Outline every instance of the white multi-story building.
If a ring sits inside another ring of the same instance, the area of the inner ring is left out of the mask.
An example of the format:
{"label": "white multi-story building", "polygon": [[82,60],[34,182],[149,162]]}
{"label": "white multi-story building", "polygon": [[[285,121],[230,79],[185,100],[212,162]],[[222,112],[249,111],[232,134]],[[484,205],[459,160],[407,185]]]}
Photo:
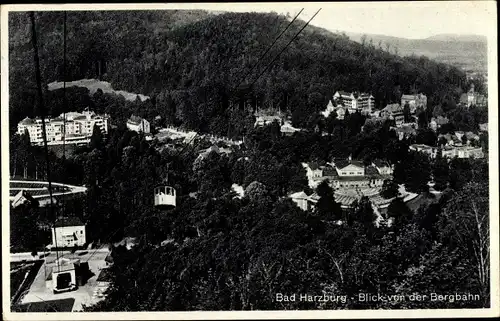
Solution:
{"label": "white multi-story building", "polygon": [[484,153],[481,147],[463,146],[445,146],[441,149],[434,147],[422,144],[414,144],[410,145],[409,149],[414,151],[421,152],[428,154],[432,158],[436,158],[439,152],[443,158],[471,158],[484,158]]}
{"label": "white multi-story building", "polygon": [[151,132],[150,127],[150,122],[143,118],[138,116],[132,115],[128,120],[126,124],[127,128],[132,131],[136,131],[135,132],[148,134]]}
{"label": "white multi-story building", "polygon": [[349,112],[354,112],[358,111],[362,113],[367,115],[371,113],[374,106],[374,98],[372,95],[365,93],[350,93],[342,91],[337,91],[333,97],[336,102],[341,104],[349,110]]}
{"label": "white multi-story building", "polygon": [[[103,134],[108,134],[108,125],[109,115],[98,115],[87,109],[83,113],[73,112],[69,112],[61,115],[55,118],[47,118],[45,122],[46,128],[46,135],[48,144],[55,145],[65,143],[71,144],[88,143],[93,132],[94,125],[98,126]],[[39,145],[43,144],[42,126],[42,119],[39,118],[31,119],[27,117],[18,123],[18,134],[23,135],[27,129],[32,144]]]}

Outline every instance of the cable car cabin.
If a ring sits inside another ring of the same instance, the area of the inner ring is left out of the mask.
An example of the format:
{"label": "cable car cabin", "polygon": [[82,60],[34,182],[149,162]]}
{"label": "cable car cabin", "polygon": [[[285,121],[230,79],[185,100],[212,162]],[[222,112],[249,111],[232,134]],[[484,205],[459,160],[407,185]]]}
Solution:
{"label": "cable car cabin", "polygon": [[154,204],[156,207],[163,208],[171,208],[176,207],[176,191],[173,187],[167,186],[161,185],[163,186],[159,186],[154,189]]}

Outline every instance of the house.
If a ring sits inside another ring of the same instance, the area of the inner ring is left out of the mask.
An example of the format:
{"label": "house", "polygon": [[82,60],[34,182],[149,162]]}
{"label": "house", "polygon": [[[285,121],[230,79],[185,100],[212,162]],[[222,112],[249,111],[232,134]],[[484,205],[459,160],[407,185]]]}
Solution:
{"label": "house", "polygon": [[304,211],[308,211],[306,210],[310,209],[310,204],[309,206],[310,199],[308,195],[303,191],[299,192],[297,192],[290,195],[289,196],[292,200],[293,202],[297,204],[297,206],[303,210]]}
{"label": "house", "polygon": [[143,133],[148,134],[151,132],[150,127],[150,122],[141,117],[136,116],[132,115],[127,121],[126,125],[129,130],[134,131],[138,133]]}
{"label": "house", "polygon": [[263,127],[271,124],[277,121],[280,126],[283,125],[285,117],[279,110],[277,111],[273,109],[266,109],[264,110],[260,110],[256,111],[254,115],[256,118],[254,125],[254,127]]}
{"label": "house", "polygon": [[321,179],[323,176],[323,170],[316,161],[311,163],[304,163],[302,164],[303,166],[306,170],[306,175],[310,181],[315,180]]}
{"label": "house", "polygon": [[435,158],[438,152],[438,148],[430,146],[423,144],[413,144],[409,146],[409,150],[413,151],[420,152],[424,153],[430,156],[430,158]]}
{"label": "house", "polygon": [[392,178],[392,169],[386,162],[378,161],[366,166],[360,161],[348,159],[334,159],[331,164],[336,170],[337,176],[328,177],[333,188],[345,188],[378,187],[382,186],[384,180]]}
{"label": "house", "polygon": [[[86,108],[82,113],[74,112],[69,112],[54,118],[49,117],[45,119],[46,133],[47,142],[49,145],[68,144],[86,144],[89,142],[93,132],[94,126],[97,126],[103,134],[107,134],[109,126],[108,122],[109,118],[108,114],[98,115]],[[21,135],[27,130],[30,138],[30,142],[35,145],[43,145],[42,118],[31,119],[27,117],[18,123],[17,133]]]}
{"label": "house", "polygon": [[441,116],[439,116],[436,118],[433,117],[429,123],[429,128],[430,128],[435,131],[436,131],[444,125],[448,123],[449,122],[448,118]]}
{"label": "house", "polygon": [[351,113],[359,111],[364,115],[368,115],[371,113],[374,106],[374,97],[370,94],[353,92],[355,93],[350,93],[343,91],[338,91],[334,94],[333,98],[337,105],[341,105],[347,108]]}
{"label": "house", "polygon": [[462,158],[484,158],[484,153],[481,147],[461,146],[445,146],[442,150],[442,157],[447,158],[455,158],[453,157]]}
{"label": "house", "polygon": [[403,109],[400,105],[396,103],[397,104],[390,104],[388,105],[380,111],[380,117],[383,118],[394,120],[396,127],[397,127],[401,126],[404,122],[404,114]]}
{"label": "house", "polygon": [[39,202],[28,192],[24,190],[20,190],[14,197],[14,198],[11,203],[13,209],[23,204],[29,203],[30,205],[34,207],[38,207],[39,206]]}
{"label": "house", "polygon": [[336,118],[340,120],[342,120],[345,118],[345,114],[347,109],[348,108],[340,105],[334,106],[331,100],[329,100],[329,102],[325,110],[320,113],[326,118],[328,118],[329,117],[331,113],[335,112],[337,116]]}
{"label": "house", "polygon": [[474,84],[470,84],[472,85],[467,93],[463,93],[460,98],[460,104],[466,107],[476,106],[479,107],[486,107],[487,105],[487,97],[484,95],[477,93],[474,88]]}
{"label": "house", "polygon": [[458,147],[464,145],[464,140],[466,141],[466,145],[470,145],[471,142],[475,141],[479,141],[480,137],[472,132],[469,132],[457,131],[453,134],[450,133],[446,134],[442,134],[438,135],[438,142],[441,141],[445,140],[447,142],[443,145],[450,146],[454,146]]}
{"label": "house", "polygon": [[79,246],[83,246],[86,242],[85,224],[81,222],[81,220],[76,217],[59,217],[56,221],[52,230],[52,246],[59,248]]}
{"label": "house", "polygon": [[404,124],[400,127],[392,127],[391,129],[395,131],[398,138],[400,140],[406,139],[416,135],[417,133],[416,127],[410,125],[406,125]]}
{"label": "house", "polygon": [[427,96],[421,93],[419,94],[403,94],[401,100],[401,106],[403,106],[404,107],[408,102],[410,109],[410,111],[413,115],[419,107],[425,110],[427,109]]}
{"label": "house", "polygon": [[280,132],[285,136],[291,136],[295,133],[300,131],[302,130],[298,128],[294,128],[290,122],[289,121],[285,121],[283,125],[280,128]]}

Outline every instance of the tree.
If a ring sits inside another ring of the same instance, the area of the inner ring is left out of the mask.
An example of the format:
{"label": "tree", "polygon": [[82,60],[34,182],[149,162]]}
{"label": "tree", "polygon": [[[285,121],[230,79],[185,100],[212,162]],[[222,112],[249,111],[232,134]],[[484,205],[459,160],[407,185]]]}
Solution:
{"label": "tree", "polygon": [[320,183],[317,188],[317,193],[320,198],[319,199],[316,205],[316,211],[319,216],[327,220],[331,220],[334,219],[339,220],[342,216],[342,210],[340,204],[336,202],[334,197],[334,193],[332,189],[326,180]]}
{"label": "tree", "polygon": [[444,209],[441,224],[443,231],[443,241],[453,242],[462,251],[475,267],[475,281],[477,281],[477,289],[483,298],[489,297],[490,264],[489,217],[489,193],[487,180],[479,183],[473,182],[467,184],[452,197]]}
{"label": "tree", "polygon": [[442,157],[439,152],[438,155],[434,161],[432,167],[432,172],[433,180],[435,184],[434,189],[441,191],[447,187],[450,175],[449,164],[447,160]]}
{"label": "tree", "polygon": [[428,183],[430,180],[431,172],[430,161],[428,156],[422,153],[411,151],[404,160],[395,165],[394,176],[395,181],[399,183],[404,183],[407,190],[416,193],[428,192]]}
{"label": "tree", "polygon": [[428,128],[429,123],[427,113],[425,112],[420,112],[418,115],[418,124],[419,128]]}
{"label": "tree", "polygon": [[395,219],[395,225],[397,229],[401,228],[412,220],[413,216],[413,212],[408,207],[401,197],[397,197],[393,200],[392,200],[387,210],[387,216]]}
{"label": "tree", "polygon": [[430,146],[436,146],[437,142],[437,136],[435,132],[432,129],[424,127],[425,128],[420,128],[417,130],[416,143],[419,144],[424,144]]}
{"label": "tree", "polygon": [[100,151],[103,147],[103,136],[100,127],[96,124],[95,123],[93,129],[92,134],[90,140],[90,148],[93,149],[100,149]]}
{"label": "tree", "polygon": [[385,179],[383,183],[381,193],[380,193],[383,197],[387,199],[395,197],[398,195],[398,186],[393,180]]}
{"label": "tree", "polygon": [[410,123],[411,121],[411,113],[410,106],[408,102],[406,102],[403,109],[404,118],[404,122],[406,123]]}

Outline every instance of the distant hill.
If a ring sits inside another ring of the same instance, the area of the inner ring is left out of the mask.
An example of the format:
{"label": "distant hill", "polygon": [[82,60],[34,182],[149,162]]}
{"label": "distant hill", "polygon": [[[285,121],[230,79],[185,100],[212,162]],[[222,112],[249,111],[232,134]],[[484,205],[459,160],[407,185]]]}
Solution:
{"label": "distant hill", "polygon": [[[234,13],[212,14],[204,12],[176,11],[152,11],[116,12],[68,12],[67,72],[69,80],[94,79],[107,82],[114,88],[151,97],[148,108],[166,119],[174,114],[186,127],[199,131],[207,131],[221,135],[228,132],[227,124],[231,118],[233,128],[244,116],[229,113],[230,105],[247,106],[279,106],[290,113],[295,126],[306,127],[313,123],[312,118],[324,109],[336,90],[371,92],[375,98],[377,107],[384,107],[388,103],[400,101],[401,94],[409,92],[413,87],[429,96],[429,105],[438,105],[445,101],[456,101],[461,93],[460,87],[465,81],[465,74],[456,68],[421,57],[402,57],[373,46],[361,45],[345,36],[309,25],[277,59],[273,59],[302,27],[305,21],[294,23],[268,53],[259,66],[254,68],[259,58],[273,42],[275,38],[288,24],[286,17],[270,13]],[[36,101],[32,47],[25,14],[9,14],[9,62],[11,123],[15,124],[33,111]],[[62,79],[62,15],[57,12],[37,13],[37,26],[40,43],[40,61],[44,87],[48,89],[48,84]]]}
{"label": "distant hill", "polygon": [[438,34],[440,35],[435,35],[427,38],[424,40],[439,41],[443,41],[464,42],[481,42],[486,43],[488,39],[484,36],[478,35],[468,35],[446,34]]}
{"label": "distant hill", "polygon": [[[366,42],[371,41],[376,48],[380,45],[383,50],[387,50],[387,43],[389,46],[389,51],[393,52],[397,48],[398,54],[402,56],[409,56],[413,55],[420,56],[426,56],[439,62],[450,64],[468,73],[486,73],[487,69],[487,40],[484,36],[466,35],[457,35],[445,34],[433,36],[425,39],[411,39],[373,34],[366,34]],[[346,32],[345,34],[352,40],[361,43],[364,34],[360,33],[356,33]]]}

